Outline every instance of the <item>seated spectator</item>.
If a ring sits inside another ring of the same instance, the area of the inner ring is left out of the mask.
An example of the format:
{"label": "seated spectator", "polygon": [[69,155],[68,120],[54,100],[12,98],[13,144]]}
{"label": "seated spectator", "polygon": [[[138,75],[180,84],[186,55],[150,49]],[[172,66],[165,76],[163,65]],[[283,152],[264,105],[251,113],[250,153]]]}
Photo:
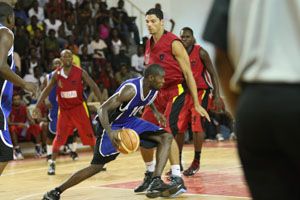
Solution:
{"label": "seated spectator", "polygon": [[120,53],[120,49],[122,45],[124,45],[120,38],[118,30],[114,28],[114,29],[111,30],[111,39],[110,43],[111,43],[110,45],[111,51],[113,55],[118,55]]}
{"label": "seated spectator", "polygon": [[44,29],[43,24],[38,22],[38,18],[34,15],[32,16],[31,16],[30,20],[30,24],[26,26],[26,29],[29,34],[31,38],[33,38],[36,30],[39,29],[41,31],[45,30]]}
{"label": "seated spectator", "polygon": [[34,0],[32,3],[32,7],[30,10],[29,8],[28,15],[31,19],[32,16],[36,16],[39,22],[43,22],[43,21],[45,17],[44,13],[44,9],[43,8],[39,6],[39,2],[36,0]]}
{"label": "seated spectator", "polygon": [[29,24],[28,23],[29,20],[27,15],[22,5],[22,1],[17,1],[16,5],[15,3],[14,11],[16,22],[18,21],[16,20],[20,20],[19,23],[16,24],[23,25]]}
{"label": "seated spectator", "polygon": [[38,157],[42,156],[41,142],[41,129],[39,125],[32,118],[27,107],[23,104],[22,103],[21,99],[21,95],[17,93],[16,92],[13,96],[12,109],[11,113],[9,117],[9,121],[8,123],[14,149],[14,158],[17,159],[24,159],[19,145],[19,141],[29,141],[32,139],[36,140],[35,141],[35,148],[36,156]]}
{"label": "seated spectator", "polygon": [[137,72],[142,74],[145,68],[144,63],[144,47],[143,45],[139,45],[137,49],[137,54],[132,55],[131,60],[131,65],[134,69]]}
{"label": "seated spectator", "polygon": [[57,14],[58,13],[54,12],[49,15],[49,18],[46,18],[44,21],[44,26],[47,34],[48,32],[48,35],[50,30],[54,30],[55,34],[55,37],[58,37],[58,32],[59,28],[62,24],[61,20],[57,19],[56,16],[57,18]]}
{"label": "seated spectator", "polygon": [[31,74],[34,75],[34,68],[38,66],[39,67],[41,67],[41,63],[38,57],[37,56],[37,49],[33,47],[34,48],[30,48],[30,54],[28,60],[27,58],[26,68],[26,72],[27,74]]}
{"label": "seated spectator", "polygon": [[103,83],[100,82],[98,85],[98,86],[100,90],[101,95],[101,99],[98,101],[97,97],[96,96],[93,92],[90,93],[87,99],[87,102],[101,102],[99,103],[101,104],[108,99],[108,90],[104,87]]}
{"label": "seated spectator", "polygon": [[115,75],[115,79],[117,83],[117,85],[122,85],[120,84],[127,80],[133,78],[141,76],[135,72],[129,70],[129,69],[126,64],[125,66],[124,63],[121,67],[120,71],[118,71]]}
{"label": "seated spectator", "polygon": [[113,68],[115,71],[119,71],[121,66],[123,65],[130,66],[131,66],[130,59],[126,54],[126,47],[124,46],[123,45],[120,49],[120,53],[118,55],[114,55],[112,60],[112,64]]}
{"label": "seated spectator", "polygon": [[82,48],[85,46],[87,49],[87,53],[88,55],[92,55],[94,50],[92,47],[91,43],[90,45],[89,37],[87,36],[86,35],[83,39],[83,43],[79,45],[79,47],[78,54],[80,55],[84,54],[82,52]]}
{"label": "seated spectator", "polygon": [[98,34],[95,34],[94,37],[94,41],[93,39],[91,43],[90,43],[92,51],[93,51],[93,58],[96,59],[105,59],[105,52],[107,48],[107,46],[105,42],[101,39],[100,38]]}
{"label": "seated spectator", "polygon": [[99,24],[99,25],[98,29],[100,38],[106,41],[107,41],[108,37],[109,39],[110,31],[111,28],[109,24],[109,19],[108,17],[104,17],[103,20],[103,22]]}
{"label": "seated spectator", "polygon": [[101,70],[99,75],[99,79],[94,81],[97,83],[103,82],[104,87],[108,89],[109,97],[112,94],[117,87],[116,81],[114,76],[114,72],[113,70],[110,62],[106,62],[104,67],[102,68],[105,70]]}
{"label": "seated spectator", "polygon": [[59,52],[59,44],[58,40],[55,35],[55,30],[51,29],[50,28],[48,35],[45,39],[45,47],[44,47],[46,52],[48,53],[49,52],[55,52],[55,54],[58,54]]}
{"label": "seated spectator", "polygon": [[[88,48],[87,46],[83,46],[81,48],[82,50],[82,54],[80,55],[81,67],[88,72],[89,75],[92,75],[92,72],[97,70],[94,69],[92,58],[91,55],[88,54]],[[97,73],[99,71],[98,69]]]}

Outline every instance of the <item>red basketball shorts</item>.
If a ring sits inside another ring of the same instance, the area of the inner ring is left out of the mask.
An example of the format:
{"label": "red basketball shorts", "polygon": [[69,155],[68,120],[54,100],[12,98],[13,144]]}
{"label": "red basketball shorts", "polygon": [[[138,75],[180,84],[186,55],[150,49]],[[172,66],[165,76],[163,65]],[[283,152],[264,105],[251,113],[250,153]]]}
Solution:
{"label": "red basketball shorts", "polygon": [[60,146],[65,144],[67,140],[68,136],[72,135],[75,128],[77,129],[83,145],[89,145],[94,146],[96,141],[89,116],[89,114],[85,103],[83,103],[83,104],[67,110],[61,109],[59,111],[57,123],[57,133],[53,142],[53,151],[58,151],[58,150]]}

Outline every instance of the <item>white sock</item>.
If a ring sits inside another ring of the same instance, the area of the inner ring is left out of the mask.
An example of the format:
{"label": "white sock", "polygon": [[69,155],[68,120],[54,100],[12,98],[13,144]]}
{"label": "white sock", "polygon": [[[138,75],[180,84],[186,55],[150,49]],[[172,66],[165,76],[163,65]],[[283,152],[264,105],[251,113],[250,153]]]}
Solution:
{"label": "white sock", "polygon": [[153,161],[149,162],[147,162],[145,163],[146,167],[146,170],[149,172],[154,172],[156,163]]}
{"label": "white sock", "polygon": [[51,155],[52,153],[52,145],[47,145],[47,155]]}
{"label": "white sock", "polygon": [[75,152],[76,152],[77,148],[77,142],[73,142],[72,145],[72,151]]}
{"label": "white sock", "polygon": [[181,165],[171,165],[171,167],[172,175],[181,177],[180,166]]}

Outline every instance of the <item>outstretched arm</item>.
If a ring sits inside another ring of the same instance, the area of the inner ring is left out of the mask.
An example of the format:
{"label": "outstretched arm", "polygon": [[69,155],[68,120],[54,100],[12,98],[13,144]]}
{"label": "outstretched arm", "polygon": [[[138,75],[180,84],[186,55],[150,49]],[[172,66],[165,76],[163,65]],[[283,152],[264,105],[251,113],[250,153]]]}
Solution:
{"label": "outstretched arm", "polygon": [[177,40],[172,43],[172,52],[179,64],[183,73],[185,79],[188,87],[190,91],[194,104],[195,110],[203,116],[209,121],[210,121],[209,115],[203,107],[201,107],[198,99],[196,83],[191,70],[189,58],[187,53],[183,45],[180,41]]}
{"label": "outstretched arm", "polygon": [[119,146],[119,140],[117,136],[117,130],[113,131],[110,124],[109,119],[109,112],[110,112],[116,109],[121,105],[130,101],[135,95],[135,89],[131,86],[124,86],[124,88],[110,97],[107,101],[102,104],[97,111],[100,122],[102,126],[106,131],[108,135],[113,143],[115,147]]}

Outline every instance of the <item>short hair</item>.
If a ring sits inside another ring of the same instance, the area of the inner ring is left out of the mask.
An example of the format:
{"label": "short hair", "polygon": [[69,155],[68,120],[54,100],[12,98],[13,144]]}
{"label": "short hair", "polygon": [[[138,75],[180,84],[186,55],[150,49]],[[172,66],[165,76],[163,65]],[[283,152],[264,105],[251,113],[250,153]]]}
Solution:
{"label": "short hair", "polygon": [[192,35],[193,37],[193,30],[189,27],[185,27],[180,30],[185,31],[189,31]]}
{"label": "short hair", "polygon": [[14,14],[14,11],[12,7],[8,4],[4,2],[0,2],[0,21],[2,21],[9,16],[10,16]]}
{"label": "short hair", "polygon": [[146,13],[146,15],[156,15],[156,17],[157,17],[161,20],[164,18],[163,13],[160,9],[154,8],[149,9]]}
{"label": "short hair", "polygon": [[150,76],[151,75],[164,75],[165,71],[164,70],[161,66],[162,65],[156,64],[152,64],[148,66],[147,66],[144,72],[144,77],[146,77],[146,78]]}

